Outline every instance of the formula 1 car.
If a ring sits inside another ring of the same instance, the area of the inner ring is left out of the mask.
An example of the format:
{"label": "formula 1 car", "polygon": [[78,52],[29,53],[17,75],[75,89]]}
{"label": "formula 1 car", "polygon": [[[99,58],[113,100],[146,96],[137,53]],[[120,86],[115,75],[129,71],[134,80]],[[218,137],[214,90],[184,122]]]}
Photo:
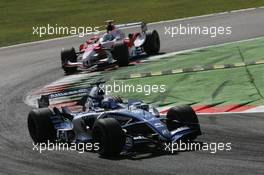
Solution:
{"label": "formula 1 car", "polygon": [[[119,66],[127,66],[129,63],[129,59],[142,54],[145,53],[149,55],[153,55],[158,53],[160,49],[160,41],[158,32],[156,30],[148,31],[146,24],[142,22],[138,23],[134,23],[119,25],[113,25],[113,21],[107,21],[106,33],[100,37],[101,36],[94,36],[89,39],[85,41],[85,43],[80,45],[79,52],[76,52],[74,48],[66,49],[62,49],[61,54],[61,62],[63,70],[67,74],[72,74],[76,72],[78,67],[84,69],[94,69],[98,67],[104,67],[108,65],[115,64]],[[129,33],[127,38],[125,35],[121,30],[122,27],[135,26],[139,25],[141,26],[141,32]]]}
{"label": "formula 1 car", "polygon": [[99,143],[99,148],[98,153],[103,156],[114,156],[131,151],[133,147],[143,143],[148,144],[148,143],[163,147],[165,143],[173,143],[185,140],[194,140],[201,132],[199,122],[195,113],[191,107],[187,105],[171,107],[166,116],[161,116],[156,108],[137,100],[130,100],[126,103],[119,97],[105,97],[104,92],[99,85],[101,82],[92,86],[88,95],[83,97],[83,112],[73,113],[66,107],[59,109],[55,107],[53,109],[45,108],[33,109],[28,116],[28,129],[31,137],[35,143],[53,142],[74,143]]}

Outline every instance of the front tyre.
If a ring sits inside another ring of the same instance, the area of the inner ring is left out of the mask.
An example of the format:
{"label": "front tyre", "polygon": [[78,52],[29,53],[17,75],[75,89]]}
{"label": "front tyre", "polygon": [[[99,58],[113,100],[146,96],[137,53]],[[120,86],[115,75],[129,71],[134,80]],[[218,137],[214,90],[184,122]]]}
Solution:
{"label": "front tyre", "polygon": [[76,63],[77,61],[77,55],[74,48],[73,47],[69,49],[62,49],[61,54],[61,61],[62,67],[66,75],[67,74],[72,74],[76,72],[77,71],[77,67],[67,67],[66,65],[68,62],[69,61],[73,63]]}
{"label": "front tyre", "polygon": [[160,49],[160,40],[158,32],[155,30],[151,31],[147,31],[146,34],[146,39],[143,45],[143,48],[145,52],[149,55],[154,55],[158,53]]}
{"label": "front tyre", "polygon": [[41,108],[39,109],[34,109],[31,111],[30,112],[28,116],[28,127],[29,133],[31,137],[35,143],[47,143],[45,142],[50,141],[52,142],[55,140],[56,136],[56,131],[52,123],[51,118],[53,115],[52,111],[48,108]]}
{"label": "front tyre", "polygon": [[92,133],[94,142],[98,142],[99,144],[99,154],[103,156],[116,156],[120,154],[125,144],[125,137],[124,132],[121,127],[119,123],[116,119],[112,118],[106,118],[102,119],[97,119],[93,127]]}
{"label": "front tyre", "polygon": [[191,128],[197,129],[197,135],[192,136],[188,139],[190,140],[194,140],[196,137],[196,136],[201,134],[199,122],[198,118],[196,114],[192,108],[188,105],[180,105],[182,106],[177,106],[170,108],[167,114],[167,120],[166,125],[167,123],[167,127],[170,131],[173,130],[174,130],[182,126],[187,126]]}
{"label": "front tyre", "polygon": [[119,67],[128,66],[129,62],[129,54],[128,47],[125,43],[121,42],[115,44],[112,52],[113,56],[113,58],[117,60],[117,64]]}

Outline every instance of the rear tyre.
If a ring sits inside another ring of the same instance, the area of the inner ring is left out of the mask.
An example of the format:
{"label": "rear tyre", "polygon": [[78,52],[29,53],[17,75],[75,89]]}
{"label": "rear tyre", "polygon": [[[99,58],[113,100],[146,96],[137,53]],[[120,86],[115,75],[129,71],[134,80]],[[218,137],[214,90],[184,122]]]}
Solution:
{"label": "rear tyre", "polygon": [[125,136],[123,131],[119,123],[116,119],[112,118],[103,118],[105,119],[100,119],[96,120],[95,124],[94,124],[92,132],[93,134],[93,138],[94,142],[98,142],[99,144],[99,154],[103,156],[116,156],[120,154],[125,144]]}
{"label": "rear tyre", "polygon": [[115,44],[112,52],[113,56],[113,58],[117,60],[117,65],[120,67],[127,66],[129,63],[129,54],[128,47],[125,43],[121,42],[116,44]]}
{"label": "rear tyre", "polygon": [[30,112],[28,116],[28,127],[29,133],[31,137],[35,143],[45,143],[48,141],[52,142],[54,141],[56,136],[56,132],[53,125],[51,121],[51,116],[53,116],[53,115],[52,111],[48,108],[42,108],[40,109],[35,109]]}
{"label": "rear tyre", "polygon": [[182,106],[177,106],[170,108],[167,114],[167,123],[166,121],[167,127],[170,130],[178,129],[176,128],[183,126],[188,126],[192,128],[197,128],[197,135],[191,136],[187,139],[192,140],[193,140],[197,137],[196,136],[201,134],[199,125],[199,121],[197,116],[193,109],[188,105],[180,105]]}
{"label": "rear tyre", "polygon": [[146,34],[146,39],[143,45],[144,51],[149,55],[154,55],[158,53],[160,49],[160,40],[158,32],[155,30],[151,31],[147,31]]}
{"label": "rear tyre", "polygon": [[76,72],[77,71],[77,67],[69,67],[65,66],[67,63],[69,61],[73,63],[76,63],[77,61],[77,55],[74,48],[73,47],[69,49],[62,49],[61,54],[61,61],[62,67],[65,73],[68,74],[72,74]]}

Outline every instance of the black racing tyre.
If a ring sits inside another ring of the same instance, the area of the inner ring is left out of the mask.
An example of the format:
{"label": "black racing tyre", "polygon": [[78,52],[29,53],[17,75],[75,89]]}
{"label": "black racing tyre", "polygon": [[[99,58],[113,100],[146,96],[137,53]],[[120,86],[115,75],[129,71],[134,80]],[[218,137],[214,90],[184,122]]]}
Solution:
{"label": "black racing tyre", "polygon": [[160,49],[160,40],[158,32],[155,30],[151,31],[147,31],[146,34],[146,39],[143,45],[144,51],[149,55],[154,55],[158,53]]}
{"label": "black racing tyre", "polygon": [[48,108],[41,108],[39,109],[34,109],[31,111],[30,112],[28,116],[28,127],[29,133],[31,137],[35,143],[45,143],[48,141],[52,142],[55,140],[56,136],[56,132],[53,125],[51,121],[51,116],[53,116],[53,112]]}
{"label": "black racing tyre", "polygon": [[199,126],[199,121],[197,116],[193,109],[188,105],[182,105],[180,106],[176,106],[169,109],[167,113],[167,126],[169,130],[172,130],[184,125],[189,126]]}
{"label": "black racing tyre", "polygon": [[77,71],[77,67],[66,67],[65,64],[69,61],[73,63],[76,63],[77,61],[77,55],[74,48],[73,47],[69,49],[62,49],[61,54],[61,61],[62,67],[65,73],[68,74],[72,74],[76,72]]}
{"label": "black racing tyre", "polygon": [[128,47],[125,43],[121,42],[115,44],[112,52],[113,56],[113,58],[117,60],[117,65],[120,67],[127,66],[129,63],[129,54]]}
{"label": "black racing tyre", "polygon": [[112,118],[105,118],[103,119],[99,119],[95,121],[92,132],[93,139],[95,143],[99,143],[99,149],[98,153],[103,156],[116,156],[120,154],[125,144],[125,137],[124,132],[121,127],[119,123],[116,119]]}

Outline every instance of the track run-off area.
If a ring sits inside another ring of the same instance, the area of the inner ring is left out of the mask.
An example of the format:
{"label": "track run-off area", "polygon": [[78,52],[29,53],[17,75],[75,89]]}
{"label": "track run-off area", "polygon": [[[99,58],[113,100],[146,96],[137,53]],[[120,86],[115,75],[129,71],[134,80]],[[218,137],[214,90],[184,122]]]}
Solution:
{"label": "track run-off area", "polygon": [[[262,64],[264,64],[262,52],[263,46],[263,38],[258,38],[249,40],[231,43],[223,45],[198,49],[183,53],[179,52],[174,53],[163,54],[156,56],[138,59],[131,62],[130,66],[121,68],[114,66],[103,71],[99,72],[91,72],[83,71],[74,75],[64,77],[50,84],[30,92],[25,98],[25,103],[33,107],[37,107],[37,100],[43,95],[49,95],[51,105],[60,107],[63,106],[68,106],[74,110],[82,109],[82,107],[77,105],[79,101],[87,90],[89,83],[102,79],[107,80],[105,87],[110,86],[112,91],[107,93],[118,95],[126,99],[141,99],[159,106],[162,113],[165,113],[169,107],[181,103],[192,105],[196,112],[201,114],[214,113],[255,112],[263,112],[263,107],[260,105],[263,103],[262,74]],[[132,92],[132,87],[136,87],[138,84],[152,86],[162,84],[170,91],[161,93],[151,94],[151,92]],[[109,87],[104,89],[109,92]],[[207,89],[206,93],[204,90],[205,86]]]}

